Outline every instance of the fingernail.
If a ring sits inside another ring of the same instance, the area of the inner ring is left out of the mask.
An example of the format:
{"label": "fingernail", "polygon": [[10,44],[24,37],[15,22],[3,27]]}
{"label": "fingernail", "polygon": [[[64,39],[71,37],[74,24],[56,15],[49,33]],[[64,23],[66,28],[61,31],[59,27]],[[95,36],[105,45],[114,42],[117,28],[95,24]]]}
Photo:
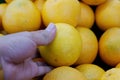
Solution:
{"label": "fingernail", "polygon": [[51,23],[47,26],[46,30],[49,31],[53,31],[51,30],[55,29],[55,24]]}

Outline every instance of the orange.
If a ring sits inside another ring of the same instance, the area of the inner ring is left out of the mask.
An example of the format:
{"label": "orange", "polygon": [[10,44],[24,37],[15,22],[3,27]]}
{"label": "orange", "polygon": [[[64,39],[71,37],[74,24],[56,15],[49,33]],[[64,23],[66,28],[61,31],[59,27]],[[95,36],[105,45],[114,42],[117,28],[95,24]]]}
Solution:
{"label": "orange", "polygon": [[41,23],[41,19],[40,12],[36,6],[29,0],[15,0],[11,2],[7,7],[4,16],[3,14],[3,19],[2,19],[4,30],[8,33],[12,33],[24,31],[29,31],[38,30],[40,27]]}
{"label": "orange", "polygon": [[41,12],[42,10],[43,6],[46,1],[47,0],[35,0],[34,3],[38,8]]}
{"label": "orange", "polygon": [[0,6],[0,30],[2,30],[3,29],[2,24],[2,17],[6,9],[7,5],[6,3],[1,3]]}
{"label": "orange", "polygon": [[75,64],[77,65],[87,63],[92,63],[95,59],[97,55],[98,51],[98,42],[97,38],[95,34],[91,29],[83,27],[78,27],[75,29],[77,29],[81,37],[82,43],[82,49],[80,54],[81,54],[79,58],[78,59]]}
{"label": "orange", "polygon": [[63,66],[59,67],[58,67],[54,69],[48,73],[43,77],[43,80],[87,80],[83,74],[76,69],[71,67]]}
{"label": "orange", "polygon": [[120,61],[120,48],[119,50],[120,46],[120,36],[119,38],[120,34],[120,28],[116,28],[118,27],[114,28],[116,27],[112,28],[111,28],[105,31],[100,38],[99,43],[99,54],[102,60],[107,64],[111,66],[113,66],[117,65]]}
{"label": "orange", "polygon": [[103,69],[100,67],[94,64],[83,64],[79,65],[75,68],[77,69],[82,73],[84,74],[87,79],[88,80],[100,80],[100,79],[103,75],[105,73],[104,69]]}
{"label": "orange", "polygon": [[89,5],[93,5],[96,6],[101,4],[105,2],[106,1],[108,0],[81,0],[84,2]]}
{"label": "orange", "polygon": [[[5,0],[6,3],[9,3],[13,1],[14,0]],[[34,1],[36,0],[32,0],[30,1]]]}
{"label": "orange", "polygon": [[96,19],[96,23],[99,28],[100,29],[104,31],[110,28],[115,27],[120,27],[120,9],[119,11],[120,7],[120,1],[118,0],[109,0],[103,4],[98,6],[96,9],[95,13]]}
{"label": "orange", "polygon": [[100,80],[119,80],[120,78],[120,68],[112,68],[108,70],[103,74],[103,75]]}
{"label": "orange", "polygon": [[47,26],[50,22],[57,23],[67,23],[73,25],[74,27],[77,26],[80,14],[81,14],[80,4],[78,0],[47,0],[44,5],[42,11],[42,15],[43,23]]}
{"label": "orange", "polygon": [[45,61],[49,64],[53,66],[69,66],[75,63],[78,58],[79,58],[81,50],[81,38],[78,32],[72,25],[65,23],[57,23],[55,24],[57,29],[56,36],[52,43],[48,44],[50,45],[43,46],[39,46],[39,50],[41,54],[41,55]]}
{"label": "orange", "polygon": [[76,26],[81,26],[85,27],[90,28],[93,26],[95,19],[94,13],[92,8],[88,5],[82,2],[80,2],[81,10],[81,12],[78,25]]}

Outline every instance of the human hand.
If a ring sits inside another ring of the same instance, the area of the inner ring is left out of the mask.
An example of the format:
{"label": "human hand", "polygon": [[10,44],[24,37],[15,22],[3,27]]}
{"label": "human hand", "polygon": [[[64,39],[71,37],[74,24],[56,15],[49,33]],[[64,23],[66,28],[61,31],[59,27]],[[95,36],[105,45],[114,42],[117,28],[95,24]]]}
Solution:
{"label": "human hand", "polygon": [[34,77],[44,74],[52,69],[50,68],[52,67],[42,65],[45,63],[39,63],[42,64],[38,66],[32,59],[36,52],[37,46],[44,45],[46,45],[50,43],[54,38],[56,33],[56,29],[55,25],[51,23],[45,30],[34,31],[30,32],[22,32],[11,34],[4,36],[0,37],[0,58],[4,73],[5,79],[6,80],[30,80]]}

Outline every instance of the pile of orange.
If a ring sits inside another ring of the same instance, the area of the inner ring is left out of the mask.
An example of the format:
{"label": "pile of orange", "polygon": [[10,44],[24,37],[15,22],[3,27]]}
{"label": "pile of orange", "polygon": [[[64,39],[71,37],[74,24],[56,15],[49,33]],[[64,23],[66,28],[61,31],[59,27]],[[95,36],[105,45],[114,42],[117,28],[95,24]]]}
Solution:
{"label": "pile of orange", "polygon": [[[47,27],[49,23],[53,23],[55,24],[57,29],[57,33],[55,39],[49,45],[43,46],[38,46],[38,49],[41,56],[48,65],[55,67],[54,69],[43,76],[43,80],[119,80],[120,78],[120,36],[119,38],[120,32],[120,1],[118,0],[5,0],[5,3],[1,3],[0,6],[0,34],[5,34],[3,35],[14,33],[25,31],[32,31],[44,29]],[[3,76],[1,72],[3,71],[1,69],[0,76]],[[105,67],[108,66],[108,68]]]}

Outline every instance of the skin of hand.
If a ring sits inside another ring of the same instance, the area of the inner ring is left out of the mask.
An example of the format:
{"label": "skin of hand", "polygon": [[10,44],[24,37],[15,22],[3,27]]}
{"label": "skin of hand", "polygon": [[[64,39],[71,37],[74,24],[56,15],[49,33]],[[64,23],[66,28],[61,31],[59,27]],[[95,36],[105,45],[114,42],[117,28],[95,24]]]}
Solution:
{"label": "skin of hand", "polygon": [[37,48],[37,46],[47,45],[54,40],[56,33],[56,28],[54,24],[52,23],[51,22],[45,30],[41,30],[29,32],[25,31],[26,32],[22,32],[11,34],[4,36],[0,37],[0,62],[1,62],[4,73],[4,76],[5,80],[30,80],[34,77],[42,75],[50,71],[51,69],[51,67],[50,66],[46,66],[42,64],[44,63],[40,63],[39,67],[32,59],[36,52]]}

